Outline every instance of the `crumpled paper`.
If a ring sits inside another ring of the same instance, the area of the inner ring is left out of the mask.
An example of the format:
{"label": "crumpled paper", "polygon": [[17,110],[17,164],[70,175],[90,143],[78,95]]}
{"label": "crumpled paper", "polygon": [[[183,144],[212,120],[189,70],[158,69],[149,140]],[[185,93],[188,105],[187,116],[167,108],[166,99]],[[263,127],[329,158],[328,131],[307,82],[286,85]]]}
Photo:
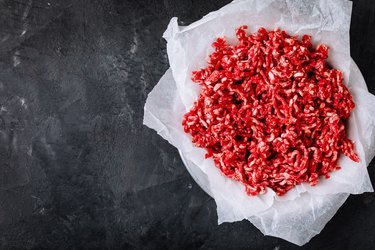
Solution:
{"label": "crumpled paper", "polygon": [[[375,154],[375,96],[369,93],[364,80],[357,66],[350,57],[349,38],[349,31],[352,3],[346,0],[237,0],[214,12],[210,13],[197,22],[185,27],[178,26],[176,18],[172,18],[164,36],[167,41],[167,51],[171,68],[168,70],[148,96],[144,111],[144,124],[154,130],[178,149],[186,167],[195,180],[208,194],[214,198],[217,205],[218,223],[239,221],[245,219],[249,220],[264,234],[282,238],[298,245],[303,245],[320,232],[345,201],[349,195],[373,191],[367,170],[368,165]],[[345,82],[353,96],[356,106],[348,122],[348,137],[355,142],[355,148],[361,160],[359,164],[342,155],[338,161],[342,169],[332,173],[330,179],[321,178],[318,186],[312,187],[307,183],[300,184],[281,197],[277,196],[274,191],[268,188],[266,194],[255,196],[248,196],[243,185],[222,175],[215,166],[213,160],[204,158],[205,150],[194,146],[189,135],[184,132],[181,124],[183,115],[189,110],[199,95],[200,87],[190,80],[191,72],[205,66],[208,55],[214,51],[211,45],[215,38],[225,35],[229,42],[235,42],[235,28],[245,24],[249,26],[248,32],[255,32],[260,26],[270,30],[278,27],[294,35],[312,34],[314,44],[324,43],[330,46],[329,63],[344,72]]]}

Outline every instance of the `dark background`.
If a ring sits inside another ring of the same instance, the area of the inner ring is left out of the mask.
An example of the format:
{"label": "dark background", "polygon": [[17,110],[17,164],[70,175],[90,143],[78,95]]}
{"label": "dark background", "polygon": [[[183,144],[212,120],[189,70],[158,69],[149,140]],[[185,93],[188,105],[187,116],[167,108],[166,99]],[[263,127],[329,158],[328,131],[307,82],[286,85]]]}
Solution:
{"label": "dark background", "polygon": [[[222,249],[298,249],[295,245],[280,239],[264,236],[247,221],[218,225],[215,202],[197,186],[184,167],[176,150],[153,131],[142,125],[143,108],[147,95],[168,67],[165,42],[162,35],[171,17],[178,16],[181,24],[186,25],[231,1],[175,0],[118,1],[114,0],[53,1],[43,0],[0,0],[0,249],[182,249],[187,248]],[[303,249],[375,249],[375,193],[369,193],[350,197],[321,233],[305,245]],[[354,0],[351,30],[351,48],[352,56],[362,71],[371,92],[375,94],[375,0]],[[375,181],[375,170],[373,164],[369,168],[371,179]]]}

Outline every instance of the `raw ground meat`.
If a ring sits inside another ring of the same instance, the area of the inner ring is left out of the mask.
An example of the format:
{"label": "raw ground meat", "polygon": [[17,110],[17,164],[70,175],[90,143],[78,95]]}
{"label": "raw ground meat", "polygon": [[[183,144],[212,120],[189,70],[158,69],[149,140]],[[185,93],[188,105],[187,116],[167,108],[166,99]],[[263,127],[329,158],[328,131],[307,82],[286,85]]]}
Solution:
{"label": "raw ground meat", "polygon": [[190,111],[186,113],[182,122],[186,133],[191,134],[193,143],[207,150],[206,157],[212,157],[216,165],[226,177],[242,182],[250,196],[264,193],[267,187],[271,188],[279,195],[283,195],[296,185],[306,181],[315,186],[320,175],[329,178],[329,172],[340,169],[337,161],[341,152],[357,163],[359,159],[355,152],[353,142],[346,137],[345,123],[355,106],[350,93],[344,84],[342,72],[329,66],[325,61],[329,55],[327,45],[312,46],[310,36],[304,35],[300,40],[279,29],[270,32],[261,27],[256,34],[246,35],[247,26],[241,26],[235,31],[239,42],[235,45],[228,44],[224,37],[219,38],[212,44],[215,50],[209,57],[207,67],[192,73],[192,80],[202,86],[200,94]]}

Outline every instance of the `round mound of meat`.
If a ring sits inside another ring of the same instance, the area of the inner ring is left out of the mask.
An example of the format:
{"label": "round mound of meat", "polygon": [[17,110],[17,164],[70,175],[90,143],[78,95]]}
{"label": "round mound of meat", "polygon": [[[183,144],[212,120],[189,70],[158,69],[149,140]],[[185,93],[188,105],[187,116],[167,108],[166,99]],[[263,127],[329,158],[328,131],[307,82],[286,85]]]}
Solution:
{"label": "round mound of meat", "polygon": [[207,150],[206,157],[212,157],[216,165],[225,176],[243,183],[249,196],[265,193],[266,187],[273,189],[278,195],[282,195],[295,186],[303,182],[308,182],[312,185],[317,185],[319,175],[328,178],[330,172],[339,169],[338,159],[341,152],[357,163],[359,159],[354,150],[353,142],[346,137],[345,124],[355,106],[350,93],[343,83],[343,73],[325,63],[328,56],[328,49],[327,45],[312,46],[310,36],[304,35],[300,40],[279,29],[270,32],[261,27],[256,34],[246,34],[247,26],[241,26],[235,31],[239,42],[235,45],[228,44],[223,37],[219,38],[212,44],[215,50],[209,57],[207,67],[193,72],[192,80],[202,86],[200,94],[190,111],[186,113],[182,122],[185,132],[191,134],[193,143]]}

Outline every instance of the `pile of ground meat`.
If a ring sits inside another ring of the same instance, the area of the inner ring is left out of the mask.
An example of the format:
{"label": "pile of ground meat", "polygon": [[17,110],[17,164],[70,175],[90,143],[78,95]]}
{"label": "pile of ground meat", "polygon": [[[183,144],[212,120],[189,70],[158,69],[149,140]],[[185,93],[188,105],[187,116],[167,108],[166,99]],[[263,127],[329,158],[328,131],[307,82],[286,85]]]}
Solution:
{"label": "pile of ground meat", "polygon": [[247,194],[254,195],[265,193],[267,187],[272,188],[278,195],[282,195],[304,181],[316,186],[319,176],[329,177],[329,172],[340,169],[337,161],[341,152],[357,163],[359,159],[353,148],[353,142],[346,137],[345,124],[355,106],[350,93],[344,84],[342,72],[329,66],[326,62],[328,55],[327,45],[312,46],[310,36],[304,35],[300,40],[279,29],[270,32],[261,27],[256,34],[246,35],[247,26],[241,26],[235,31],[239,43],[235,45],[228,44],[223,37],[217,39],[212,45],[215,50],[209,57],[207,67],[193,72],[192,80],[202,86],[200,94],[190,111],[185,114],[182,122],[185,132],[191,134],[193,143],[207,150],[206,157],[212,157],[216,165],[225,176],[240,182],[246,187]]}

